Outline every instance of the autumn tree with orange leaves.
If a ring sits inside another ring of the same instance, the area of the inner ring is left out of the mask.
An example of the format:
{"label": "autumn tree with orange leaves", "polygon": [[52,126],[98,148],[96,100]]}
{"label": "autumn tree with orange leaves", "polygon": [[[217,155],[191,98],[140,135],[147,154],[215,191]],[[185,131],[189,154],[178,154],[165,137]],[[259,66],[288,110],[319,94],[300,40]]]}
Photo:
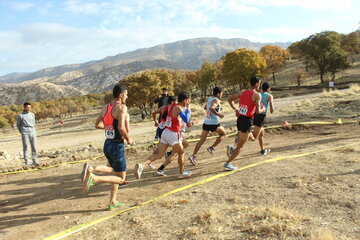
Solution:
{"label": "autumn tree with orange leaves", "polygon": [[282,69],[284,66],[289,55],[287,51],[284,49],[278,46],[272,45],[266,45],[260,49],[260,54],[265,58],[267,66],[267,72],[272,73],[274,85],[275,84],[276,77],[275,79],[275,73]]}

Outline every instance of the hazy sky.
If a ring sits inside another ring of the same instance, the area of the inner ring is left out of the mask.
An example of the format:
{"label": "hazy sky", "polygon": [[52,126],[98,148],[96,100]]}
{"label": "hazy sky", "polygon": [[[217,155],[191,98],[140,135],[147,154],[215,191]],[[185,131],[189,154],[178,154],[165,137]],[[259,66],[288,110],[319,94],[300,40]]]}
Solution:
{"label": "hazy sky", "polygon": [[42,68],[64,64],[79,63],[141,48],[192,38],[202,37],[235,38],[246,38],[252,41],[265,42],[284,42],[301,40],[314,33],[326,30],[332,30],[342,33],[348,33],[354,31],[359,27],[360,17],[360,1],[356,0],[126,0],[112,0],[104,1],[82,0],[64,0],[52,1],[34,0],[30,1],[10,0],[0,0],[0,76],[12,72],[24,72],[38,70]]}

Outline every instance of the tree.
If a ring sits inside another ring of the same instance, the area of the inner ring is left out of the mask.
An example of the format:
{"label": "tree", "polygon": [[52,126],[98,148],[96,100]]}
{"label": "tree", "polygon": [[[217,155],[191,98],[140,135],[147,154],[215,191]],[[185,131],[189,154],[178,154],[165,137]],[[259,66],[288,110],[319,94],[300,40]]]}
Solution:
{"label": "tree", "polygon": [[307,48],[306,44],[305,39],[304,40],[298,41],[290,45],[287,50],[288,50],[289,53],[293,58],[302,60],[304,63],[306,72],[308,72],[310,67],[312,66],[311,60],[310,57],[306,54]]}
{"label": "tree", "polygon": [[343,70],[349,67],[350,66],[347,60],[347,54],[343,51],[334,51],[330,53],[329,54],[329,61],[326,70],[332,74],[332,82],[335,78],[335,74],[340,70]]}
{"label": "tree", "polygon": [[6,118],[5,118],[1,116],[0,117],[0,129],[4,129],[3,130],[5,133],[5,129],[9,124]]}
{"label": "tree", "polygon": [[184,91],[188,92],[192,92],[196,82],[194,79],[189,78],[192,72],[185,72],[181,70],[177,70],[173,71],[170,71],[170,72],[173,76],[174,83],[173,87],[174,87],[173,91],[175,95],[177,95],[181,92]]}
{"label": "tree", "polygon": [[348,53],[352,61],[352,64],[354,64],[355,59],[355,55],[360,53],[360,30],[358,30],[356,31],[343,36],[341,43],[341,48]]}
{"label": "tree", "polygon": [[304,54],[311,59],[311,60],[317,68],[320,78],[321,83],[324,83],[324,75],[328,72],[333,72],[339,69],[343,69],[347,67],[347,63],[343,61],[337,61],[336,59],[337,64],[332,64],[332,67],[329,66],[333,62],[335,58],[341,58],[340,56],[344,55],[344,51],[341,48],[341,36],[339,33],[332,31],[325,31],[320,33],[314,34],[309,37],[305,41],[305,50]]}
{"label": "tree", "polygon": [[199,71],[199,76],[198,80],[197,85],[201,91],[201,95],[203,99],[206,98],[207,93],[207,89],[212,87],[216,84],[217,78],[217,73],[215,67],[209,60],[205,60],[200,70]]}
{"label": "tree", "polygon": [[297,68],[294,73],[296,78],[298,88],[300,88],[302,80],[306,75],[306,73],[303,69],[299,68]]}
{"label": "tree", "polygon": [[163,87],[168,87],[170,93],[173,89],[174,81],[172,75],[169,70],[163,69],[158,69],[156,70],[149,70],[138,72],[127,77],[120,82],[127,87],[128,91],[129,98],[127,102],[129,106],[133,106],[138,107],[141,111],[145,111],[145,112],[149,117],[154,108],[154,99],[160,94]]}
{"label": "tree", "polygon": [[267,67],[267,71],[272,73],[274,85],[275,83],[275,72],[280,71],[278,70],[282,69],[285,64],[288,57],[288,52],[284,49],[278,46],[272,45],[266,45],[260,49],[260,54],[265,58]]}
{"label": "tree", "polygon": [[255,51],[242,48],[231,52],[228,52],[224,58],[223,69],[223,75],[226,80],[228,86],[233,93],[235,90],[235,86],[238,86],[240,90],[245,87],[248,87],[250,77],[256,75],[262,77],[266,77],[266,62],[264,58],[260,54]]}

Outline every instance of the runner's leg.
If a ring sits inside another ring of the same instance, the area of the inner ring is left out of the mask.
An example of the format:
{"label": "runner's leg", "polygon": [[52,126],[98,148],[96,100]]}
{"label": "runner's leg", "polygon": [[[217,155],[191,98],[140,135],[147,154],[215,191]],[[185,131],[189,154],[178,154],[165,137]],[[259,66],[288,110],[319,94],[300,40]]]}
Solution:
{"label": "runner's leg", "polygon": [[179,171],[181,175],[184,171],[184,149],[182,143],[183,142],[180,142],[176,144],[173,147],[173,151],[177,153],[178,155],[178,157]]}
{"label": "runner's leg", "polygon": [[229,163],[231,162],[238,156],[247,140],[248,140],[249,132],[243,133],[245,132],[240,132],[240,137],[239,142],[236,147],[227,161],[227,163]]}
{"label": "runner's leg", "polygon": [[219,134],[219,135],[216,139],[212,146],[214,149],[226,136],[226,131],[223,126],[221,126],[217,128],[215,132]]}
{"label": "runner's leg", "polygon": [[196,155],[204,142],[205,142],[208,135],[209,131],[203,130],[202,131],[200,138],[200,139],[196,145],[193,152],[193,155]]}

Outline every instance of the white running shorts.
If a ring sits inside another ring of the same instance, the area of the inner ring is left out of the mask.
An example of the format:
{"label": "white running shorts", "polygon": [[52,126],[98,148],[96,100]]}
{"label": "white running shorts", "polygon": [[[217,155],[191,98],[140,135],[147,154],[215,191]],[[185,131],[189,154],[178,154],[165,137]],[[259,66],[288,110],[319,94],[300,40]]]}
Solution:
{"label": "white running shorts", "polygon": [[181,142],[182,142],[182,138],[180,133],[174,132],[166,128],[163,132],[161,136],[161,138],[160,142],[168,145],[173,146]]}

